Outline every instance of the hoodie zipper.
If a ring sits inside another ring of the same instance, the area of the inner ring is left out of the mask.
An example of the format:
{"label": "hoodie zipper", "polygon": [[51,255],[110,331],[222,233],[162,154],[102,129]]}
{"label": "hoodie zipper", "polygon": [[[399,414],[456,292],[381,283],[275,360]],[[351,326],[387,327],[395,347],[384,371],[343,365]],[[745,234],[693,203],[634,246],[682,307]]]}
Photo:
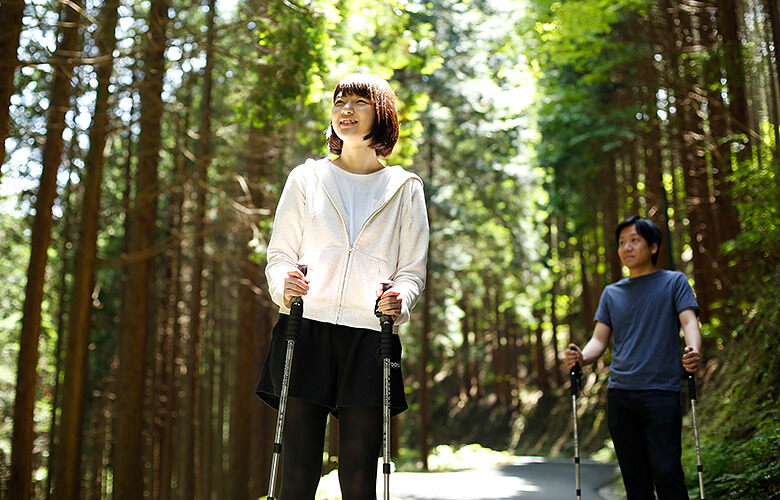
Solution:
{"label": "hoodie zipper", "polygon": [[[353,261],[354,247],[370,221],[376,217],[381,210],[387,206],[395,194],[400,191],[409,179],[406,179],[400,183],[390,196],[387,197],[386,201],[375,210],[366,220],[355,238],[354,243],[349,243],[347,262],[344,269],[339,287],[339,294],[338,307],[336,314],[335,323],[338,324],[343,310],[344,296],[346,292],[346,279]],[[342,223],[343,228],[348,241],[349,235],[346,221],[343,214],[339,210],[327,189],[323,189],[330,200]]]}

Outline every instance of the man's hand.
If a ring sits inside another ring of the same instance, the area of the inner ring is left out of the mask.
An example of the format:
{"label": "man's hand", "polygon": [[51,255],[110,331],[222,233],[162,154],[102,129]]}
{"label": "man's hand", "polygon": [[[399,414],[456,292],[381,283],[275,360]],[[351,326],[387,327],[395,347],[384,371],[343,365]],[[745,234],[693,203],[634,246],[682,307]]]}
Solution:
{"label": "man's hand", "polygon": [[584,361],[582,353],[579,347],[574,344],[569,344],[568,348],[565,352],[564,356],[564,360],[567,370],[571,370],[574,365],[579,363],[581,367],[584,365]]}
{"label": "man's hand", "polygon": [[695,347],[691,346],[686,346],[682,359],[683,366],[686,371],[693,373],[697,370],[701,360],[701,355]]}

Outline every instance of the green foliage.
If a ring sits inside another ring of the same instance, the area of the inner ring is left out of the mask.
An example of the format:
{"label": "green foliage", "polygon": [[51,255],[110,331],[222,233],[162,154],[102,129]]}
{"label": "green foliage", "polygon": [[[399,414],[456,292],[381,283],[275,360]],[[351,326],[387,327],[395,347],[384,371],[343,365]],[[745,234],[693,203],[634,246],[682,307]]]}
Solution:
{"label": "green foliage", "polygon": [[[704,465],[705,485],[706,494],[714,498],[754,500],[775,500],[780,498],[780,421],[775,413],[773,418],[762,421],[760,425],[748,439],[740,438],[729,440],[727,435],[722,441],[706,440],[702,461]],[[698,491],[697,475],[695,468],[688,467],[686,474],[689,480],[689,490]],[[687,464],[696,464],[696,456],[688,452],[686,459]]]}
{"label": "green foliage", "polygon": [[12,422],[14,388],[16,379],[16,363],[18,351],[18,335],[26,281],[26,270],[25,265],[29,260],[29,249],[24,232],[26,227],[24,218],[15,217],[11,214],[12,210],[5,211],[12,204],[6,199],[0,199],[0,203],[3,207],[0,211],[0,256],[0,276],[3,276],[3,285],[0,294],[0,434],[3,438],[0,442],[0,450],[10,456],[10,441]]}
{"label": "green foliage", "polygon": [[777,186],[775,180],[778,164],[770,161],[762,164],[742,165],[733,177],[735,198],[739,203],[742,232],[733,240],[727,243],[726,253],[740,272],[740,282],[732,284],[732,293],[726,303],[726,309],[732,317],[730,329],[722,327],[712,333],[718,349],[714,354],[717,367],[709,387],[714,392],[705,411],[704,451],[705,491],[714,498],[765,499],[780,499],[780,415],[777,410],[780,399],[780,369],[773,354],[780,351],[780,340],[777,335],[777,326],[780,321],[780,276],[777,272],[780,262]]}
{"label": "green foliage", "polygon": [[[286,125],[300,113],[303,106],[317,101],[322,89],[321,75],[327,71],[331,43],[327,31],[337,19],[328,2],[311,2],[303,6],[290,2],[273,2],[269,3],[248,1],[241,5],[239,20],[247,29],[247,33],[254,47],[254,51],[233,59],[238,65],[230,69],[230,74],[240,74],[244,80],[243,91],[231,95],[231,103],[236,116],[258,128],[275,131]],[[246,71],[245,62],[250,64],[250,71]]]}

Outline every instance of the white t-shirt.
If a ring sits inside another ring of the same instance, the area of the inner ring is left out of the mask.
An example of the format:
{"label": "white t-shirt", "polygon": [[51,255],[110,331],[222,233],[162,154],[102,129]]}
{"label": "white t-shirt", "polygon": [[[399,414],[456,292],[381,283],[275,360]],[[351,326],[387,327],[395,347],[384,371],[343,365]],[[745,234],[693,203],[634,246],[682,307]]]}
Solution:
{"label": "white t-shirt", "polygon": [[386,167],[376,172],[368,174],[357,174],[348,172],[329,162],[330,167],[334,172],[336,181],[341,199],[346,211],[348,232],[350,244],[354,243],[355,239],[368,218],[376,208],[379,201],[387,186],[389,179],[389,172]]}

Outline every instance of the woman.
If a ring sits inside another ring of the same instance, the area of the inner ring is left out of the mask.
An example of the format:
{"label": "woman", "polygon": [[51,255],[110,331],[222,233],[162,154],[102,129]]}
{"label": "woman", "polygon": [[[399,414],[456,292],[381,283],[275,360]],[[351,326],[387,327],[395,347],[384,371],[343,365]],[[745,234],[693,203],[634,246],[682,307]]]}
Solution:
{"label": "woman", "polygon": [[[327,414],[332,413],[339,421],[339,479],[344,500],[375,499],[377,461],[382,441],[382,367],[376,355],[380,344],[380,326],[374,310],[392,316],[396,324],[405,323],[424,287],[428,240],[428,222],[421,179],[398,166],[387,166],[380,160],[390,155],[398,138],[398,121],[394,93],[386,81],[372,74],[353,74],[342,80],[334,90],[330,124],[327,130],[328,147],[334,159],[310,160],[291,171],[277,207],[272,236],[268,246],[266,274],[272,299],[280,306],[280,314],[256,393],[266,402],[277,409],[286,348],[285,329],[292,297],[303,296],[303,320],[292,367],[283,438],[283,457],[280,500],[314,499],[320,475]],[[391,411],[394,415],[407,409],[400,366],[401,344],[396,334],[391,377]],[[393,281],[391,289],[379,293],[381,281]],[[295,266],[298,262],[308,265],[308,274],[304,276]]]}

